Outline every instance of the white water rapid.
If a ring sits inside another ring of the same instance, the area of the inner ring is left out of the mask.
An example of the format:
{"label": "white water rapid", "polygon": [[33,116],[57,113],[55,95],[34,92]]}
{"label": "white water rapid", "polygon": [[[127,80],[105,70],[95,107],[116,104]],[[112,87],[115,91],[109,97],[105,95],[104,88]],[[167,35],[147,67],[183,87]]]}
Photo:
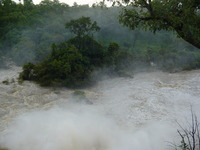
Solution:
{"label": "white water rapid", "polygon": [[[73,90],[63,89],[43,88],[33,83],[27,82],[19,84],[15,81],[21,69],[17,67],[13,67],[7,70],[0,70],[0,147],[4,147],[10,150],[169,150],[174,149],[171,143],[181,142],[176,130],[180,127],[177,124],[178,121],[182,126],[187,126],[191,116],[191,106],[197,117],[200,117],[200,70],[183,72],[170,74],[161,72],[162,71],[137,73],[134,78],[120,78],[108,79],[99,82],[96,86],[83,90],[86,95],[87,101],[73,99]],[[10,83],[7,85],[1,82],[8,79]]]}

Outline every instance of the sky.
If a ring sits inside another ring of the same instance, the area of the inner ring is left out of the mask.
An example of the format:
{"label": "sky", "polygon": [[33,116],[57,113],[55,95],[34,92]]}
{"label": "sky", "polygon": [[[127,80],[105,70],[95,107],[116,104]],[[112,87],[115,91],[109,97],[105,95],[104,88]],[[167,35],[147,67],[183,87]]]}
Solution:
{"label": "sky", "polygon": [[[75,1],[78,5],[86,4],[93,5],[91,4],[101,1],[99,0],[60,0],[58,1],[63,2],[71,6],[74,4]],[[40,0],[33,0],[33,3],[36,4],[40,3],[42,1]]]}

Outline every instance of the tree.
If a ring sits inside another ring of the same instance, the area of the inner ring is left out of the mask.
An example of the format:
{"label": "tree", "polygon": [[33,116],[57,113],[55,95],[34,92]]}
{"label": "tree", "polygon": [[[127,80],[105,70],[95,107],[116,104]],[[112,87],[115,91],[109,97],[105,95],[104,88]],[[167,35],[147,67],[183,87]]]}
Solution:
{"label": "tree", "polygon": [[200,21],[200,1],[198,0],[125,0],[122,4],[126,3],[128,5],[123,10],[120,15],[120,22],[122,23],[126,26],[133,30],[137,28],[148,29],[154,32],[162,30],[172,31],[176,31],[179,37],[180,37],[189,43],[198,48],[200,48],[200,25],[199,27]]}
{"label": "tree", "polygon": [[179,136],[181,139],[181,141],[179,145],[173,144],[171,145],[177,150],[200,150],[200,136],[199,125],[200,125],[197,117],[196,114],[195,115],[192,109],[191,110],[191,122],[189,122],[188,127],[189,128],[184,128],[181,124],[177,122],[180,128],[180,130],[178,129],[177,131],[179,135]]}
{"label": "tree", "polygon": [[119,45],[117,43],[113,42],[109,44],[108,50],[109,54],[113,55],[113,54],[119,50]]}
{"label": "tree", "polygon": [[95,20],[92,24],[90,17],[86,17],[82,16],[82,17],[78,19],[74,19],[69,22],[66,23],[65,26],[67,28],[73,33],[79,37],[85,37],[83,36],[88,35],[92,34],[92,32],[101,30],[100,29],[100,28],[97,24]]}
{"label": "tree", "polygon": [[29,6],[33,4],[32,0],[24,0],[24,6]]}

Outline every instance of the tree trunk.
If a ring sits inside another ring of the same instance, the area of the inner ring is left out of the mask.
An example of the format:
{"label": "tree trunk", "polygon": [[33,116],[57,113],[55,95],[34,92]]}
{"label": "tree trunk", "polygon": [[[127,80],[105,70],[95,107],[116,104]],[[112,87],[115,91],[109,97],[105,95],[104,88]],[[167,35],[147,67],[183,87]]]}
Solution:
{"label": "tree trunk", "polygon": [[187,42],[197,48],[200,49],[200,41],[198,41],[195,37],[194,38],[190,32],[187,34],[182,34],[184,33],[179,30],[176,30],[175,28],[175,30],[180,37]]}

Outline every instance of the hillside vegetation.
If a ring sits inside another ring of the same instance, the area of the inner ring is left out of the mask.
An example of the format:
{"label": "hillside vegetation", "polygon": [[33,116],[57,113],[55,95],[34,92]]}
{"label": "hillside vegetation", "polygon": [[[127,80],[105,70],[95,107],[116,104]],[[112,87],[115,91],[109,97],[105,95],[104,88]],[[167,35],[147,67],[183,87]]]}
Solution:
{"label": "hillside vegetation", "polygon": [[[0,51],[1,67],[5,66],[4,60],[10,59],[19,65],[24,65],[24,70],[21,75],[21,79],[28,80],[33,80],[38,82],[42,85],[67,85],[72,86],[81,85],[75,82],[85,83],[88,82],[89,77],[94,70],[105,70],[109,68],[105,73],[110,74],[130,76],[127,70],[145,70],[141,68],[155,67],[154,68],[172,72],[184,70],[197,69],[200,67],[200,51],[196,48],[180,39],[176,38],[176,35],[172,32],[161,30],[155,34],[148,31],[144,31],[137,29],[133,31],[121,25],[118,20],[119,13],[122,11],[120,7],[115,7],[103,8],[99,5],[94,5],[90,7],[87,5],[75,5],[71,7],[58,1],[45,0],[36,5],[29,1],[22,3],[16,3],[10,0],[5,0],[0,3]],[[82,17],[88,17],[98,25],[99,31],[81,37],[71,30],[66,28],[66,23]],[[49,72],[48,76],[45,72]],[[69,84],[72,80],[73,84]]]}

